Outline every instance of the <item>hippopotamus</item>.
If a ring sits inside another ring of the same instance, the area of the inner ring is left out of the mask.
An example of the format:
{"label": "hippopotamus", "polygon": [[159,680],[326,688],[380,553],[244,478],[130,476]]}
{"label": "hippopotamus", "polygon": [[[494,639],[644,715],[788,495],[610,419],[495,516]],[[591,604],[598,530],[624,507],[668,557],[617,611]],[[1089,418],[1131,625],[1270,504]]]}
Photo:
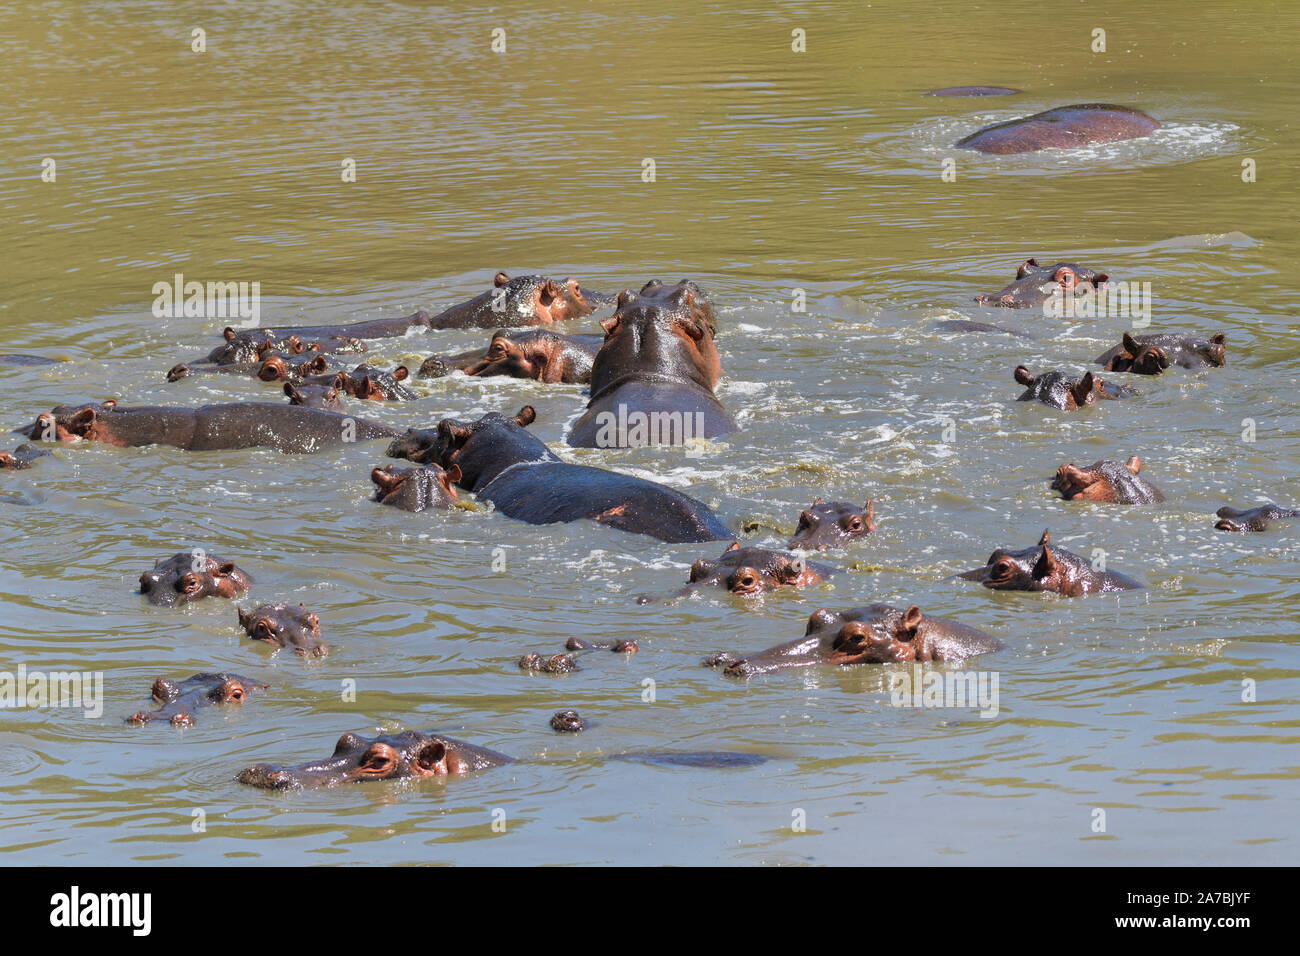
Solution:
{"label": "hippopotamus", "polygon": [[418,468],[395,469],[391,466],[377,467],[371,471],[371,479],[377,487],[374,501],[413,512],[419,512],[431,507],[450,508],[459,497],[454,484],[462,478],[459,466],[454,464],[445,470],[437,465],[428,465]]}
{"label": "hippopotamus", "polygon": [[717,560],[699,559],[690,567],[689,580],[692,587],[713,586],[724,588],[732,594],[749,597],[784,586],[802,587],[822,582],[834,574],[835,569],[823,564],[806,561],[798,555],[790,552],[740,546],[738,542],[734,542]]}
{"label": "hippopotamus", "polygon": [[1161,127],[1160,122],[1140,111],[1126,107],[1107,104],[1087,103],[1054,108],[1025,117],[986,126],[956,142],[954,147],[999,155],[1016,154],[1054,148],[1067,149],[1145,137]]}
{"label": "hippopotamus", "polygon": [[1119,572],[1097,570],[1085,559],[1064,549],[1050,547],[1050,532],[1044,531],[1037,546],[1015,551],[999,549],[991,554],[985,566],[960,574],[959,578],[981,582],[986,588],[1002,590],[1049,591],[1070,597],[1142,588],[1142,584]]}
{"label": "hippopotamus", "polygon": [[288,398],[291,405],[317,409],[340,413],[344,412],[344,405],[339,395],[339,390],[332,385],[311,385],[307,384],[297,385],[291,382],[284,382],[283,391]]}
{"label": "hippopotamus", "polygon": [[1080,500],[1105,503],[1144,504],[1163,502],[1165,497],[1156,487],[1138,476],[1142,461],[1136,456],[1132,456],[1123,464],[1110,460],[1103,460],[1081,469],[1072,463],[1059,467],[1051,484],[1052,489],[1060,491],[1064,500]]}
{"label": "hippopotamus", "polygon": [[944,320],[934,324],[935,331],[955,332],[964,334],[969,333],[992,334],[1006,334],[1019,339],[1033,340],[1034,336],[1024,332],[1017,331],[986,323],[967,320]]}
{"label": "hippopotamus", "polygon": [[517,662],[519,669],[529,672],[556,674],[566,674],[578,669],[577,665],[573,657],[567,654],[556,654],[546,659],[535,653],[529,653],[522,656]]}
{"label": "hippopotamus", "polygon": [[231,599],[247,593],[254,579],[232,562],[197,549],[192,551],[178,553],[169,558],[156,561],[154,568],[140,575],[140,593],[146,595],[152,604],[171,607],[178,606],[212,596]]}
{"label": "hippopotamus", "polygon": [[1124,333],[1120,344],[1105,352],[1094,361],[1108,371],[1152,375],[1160,374],[1172,365],[1188,368],[1209,367],[1223,367],[1226,363],[1226,336],[1222,333],[1215,334],[1208,342],[1186,334],[1159,334],[1135,336]]}
{"label": "hippopotamus", "polygon": [[761,765],[770,759],[766,756],[752,753],[723,751],[687,751],[654,750],[617,753],[609,756],[611,760],[645,763],[653,766],[682,767],[701,769],[739,769]]}
{"label": "hippopotamus", "polygon": [[470,377],[507,376],[550,384],[589,384],[592,367],[600,342],[594,336],[567,336],[547,328],[531,328],[523,330],[500,329],[495,332],[486,351],[480,349],[450,357],[431,356],[422,363],[416,376],[424,378],[443,377],[458,369]]}
{"label": "hippopotamus", "polygon": [[409,377],[409,370],[404,366],[398,366],[392,373],[367,365],[360,365],[351,372],[339,372],[332,383],[335,388],[356,399],[375,401],[408,401],[417,399],[418,395],[408,388],[400,384]]}
{"label": "hippopotamus", "polygon": [[1273,521],[1300,517],[1300,510],[1282,508],[1275,504],[1269,503],[1265,505],[1242,511],[1225,505],[1215,513],[1220,519],[1215,525],[1215,529],[1233,532],[1265,532]]}
{"label": "hippopotamus", "polygon": [[795,533],[787,543],[787,548],[807,550],[822,550],[841,547],[848,542],[872,533],[876,530],[873,501],[869,500],[862,508],[845,502],[825,502],[818,496],[808,510],[801,512]]}
{"label": "hippopotamus", "polygon": [[251,638],[280,647],[288,647],[301,656],[324,657],[328,652],[321,642],[321,631],[319,618],[302,604],[296,606],[281,603],[262,605],[250,611],[238,607],[238,619],[240,625]]}
{"label": "hippopotamus", "polygon": [[625,290],[618,296],[615,314],[601,324],[607,335],[594,361],[591,376],[591,397],[586,411],[574,424],[566,441],[573,447],[633,447],[651,444],[683,444],[687,438],[711,438],[734,432],[738,426],[713,394],[722,368],[713,340],[717,321],[710,303],[695,283],[685,280],[670,288],[653,279],[637,295]]}
{"label": "hippopotamus", "polygon": [[0,364],[18,366],[41,366],[59,364],[58,360],[46,358],[41,356],[9,353],[0,355]]}
{"label": "hippopotamus", "polygon": [[224,673],[199,673],[179,682],[160,676],[153,684],[151,690],[153,700],[161,706],[153,711],[140,711],[126,718],[126,724],[140,726],[152,721],[167,720],[174,727],[194,727],[193,711],[213,703],[242,703],[252,693],[267,689],[268,685],[239,675]]}
{"label": "hippopotamus", "polygon": [[48,456],[49,452],[30,443],[22,443],[15,448],[13,452],[0,452],[0,470],[20,470],[30,468],[33,462],[41,457]]}
{"label": "hippopotamus", "polygon": [[927,91],[926,95],[942,97],[982,97],[1007,95],[1021,93],[1018,89],[996,86],[955,86]]}
{"label": "hippopotamus", "polygon": [[338,741],[332,755],[327,759],[294,766],[258,764],[241,771],[236,778],[241,783],[276,790],[329,787],[342,784],[464,774],[512,763],[512,758],[496,752],[445,736],[433,730],[411,731],[368,738],[352,733],[344,734]]}
{"label": "hippopotamus", "polygon": [[1024,366],[1018,366],[1014,372],[1015,381],[1026,387],[1026,391],[1018,397],[1017,401],[1037,400],[1054,408],[1065,410],[1074,410],[1103,399],[1121,399],[1136,394],[1136,390],[1128,386],[1105,381],[1088,371],[1079,379],[1070,378],[1065,372],[1053,369],[1037,376],[1032,375]]}
{"label": "hippopotamus", "polygon": [[[223,344],[216,347],[207,355],[175,367],[174,371],[193,365],[210,365],[222,366],[258,363],[271,354],[296,355],[308,352],[326,354],[349,352],[366,352],[367,348],[361,338],[329,335],[318,341],[306,342],[292,331],[278,332],[274,329],[266,328],[239,330],[227,326],[222,332]],[[335,329],[344,328],[331,326],[318,328]]]}
{"label": "hippopotamus", "polygon": [[588,728],[588,722],[575,710],[564,710],[554,713],[549,722],[551,728],[558,732],[567,733],[578,733]]}
{"label": "hippopotamus", "polygon": [[639,653],[639,646],[635,640],[614,640],[608,641],[587,639],[575,637],[570,637],[565,644],[566,650],[573,651],[600,649],[627,655]]}
{"label": "hippopotamus", "polygon": [[1041,306],[1047,301],[1060,297],[1094,294],[1108,282],[1109,275],[1075,263],[1059,262],[1049,266],[1040,266],[1035,258],[1029,258],[1018,267],[1016,279],[998,292],[990,294],[979,294],[974,298],[977,303],[1006,308],[1029,308]]}
{"label": "hippopotamus", "polygon": [[952,662],[999,650],[1004,646],[999,640],[980,630],[951,620],[924,616],[920,608],[913,604],[904,611],[883,603],[837,612],[821,609],[810,616],[804,637],[743,658],[721,653],[705,661],[706,666],[723,666],[727,676],[747,677],[784,669],[822,664],[845,665],[872,663],[921,662]]}
{"label": "hippopotamus", "polygon": [[621,530],[650,535],[669,543],[730,540],[733,536],[706,504],[655,482],[599,468],[563,462],[524,428],[535,420],[534,407],[526,405],[512,419],[493,412],[472,423],[443,418],[435,429],[410,430],[391,444],[386,454],[420,463],[433,462],[447,468],[458,464],[463,475],[458,486],[493,504],[501,514],[536,525],[587,519]]}
{"label": "hippopotamus", "polygon": [[33,439],[64,442],[93,441],[124,447],[164,444],[192,451],[270,447],[285,453],[314,453],[331,444],[396,437],[398,432],[388,426],[315,408],[262,403],[234,403],[206,406],[197,409],[153,406],[121,407],[111,401],[77,406],[60,406],[39,416],[33,425],[16,431]]}
{"label": "hippopotamus", "polygon": [[318,351],[283,352],[272,350],[264,350],[256,361],[204,365],[193,363],[180,363],[169,370],[166,377],[169,383],[194,375],[225,375],[253,377],[265,382],[300,381],[311,375],[325,373],[332,367],[329,357]]}

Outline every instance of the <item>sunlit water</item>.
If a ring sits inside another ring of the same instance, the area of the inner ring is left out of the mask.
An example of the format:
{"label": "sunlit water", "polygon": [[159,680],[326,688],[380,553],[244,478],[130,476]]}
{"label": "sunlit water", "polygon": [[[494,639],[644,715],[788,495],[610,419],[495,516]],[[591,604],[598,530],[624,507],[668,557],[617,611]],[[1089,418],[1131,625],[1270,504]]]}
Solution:
{"label": "sunlit water", "polygon": [[[1054,11],[1051,42],[1030,48],[1039,6],[1020,3],[958,14],[905,4],[733,13],[674,3],[603,13],[577,2],[519,17],[406,4],[329,9],[289,1],[230,13],[190,4],[64,3],[0,11],[0,192],[5,350],[62,359],[56,367],[3,369],[8,428],[58,403],[113,396],[131,404],[277,400],[268,386],[223,378],[164,383],[165,369],[212,347],[222,320],[153,318],[150,286],[172,278],[261,281],[265,323],[335,322],[439,309],[481,291],[497,269],[572,275],[603,291],[691,276],[714,296],[725,377],[718,392],[743,429],[691,458],[681,450],[570,451],[562,436],[585,402],[580,388],[458,377],[418,385],[420,402],[351,411],[404,427],[534,404],[537,434],[566,458],[650,476],[705,500],[750,544],[781,544],[813,497],[875,503],[879,533],[825,559],[843,571],[821,587],[748,601],[713,594],[637,605],[638,594],[668,595],[715,546],[671,545],[586,524],[533,528],[476,505],[411,515],[369,501],[382,442],[302,456],[65,446],[27,472],[0,474],[0,666],[103,671],[108,699],[98,721],[68,709],[5,710],[0,728],[4,862],[1005,863],[1294,862],[1297,813],[1297,521],[1254,536],[1212,531],[1218,506],[1297,502],[1296,308],[1294,11],[1182,21],[1143,3],[1116,13]],[[1015,400],[1014,366],[1083,368],[1131,326],[1123,317],[1071,323],[974,305],[1029,255],[1082,262],[1153,286],[1153,329],[1228,333],[1229,366],[1135,381],[1142,395],[1069,415]],[[876,602],[920,607],[990,631],[1009,646],[974,666],[999,673],[1000,713],[892,707],[886,668],[806,669],[738,683],[700,665],[712,652],[756,650],[799,635],[811,610]],[[234,782],[244,765],[325,756],[341,733],[431,727],[510,754],[517,764],[463,779],[274,795]],[[310,664],[242,637],[229,601],[156,609],[132,591],[152,561],[196,545],[237,561],[256,578],[255,600],[305,602],[320,615],[330,656]],[[990,157],[947,147],[982,124],[1087,100],[1139,106],[1166,123],[1150,140],[1031,156]],[[950,578],[1001,546],[1028,547],[1046,527],[1059,544],[1142,580],[1145,590],[1078,600],[993,592]],[[196,728],[125,727],[156,677],[226,669],[273,684],[240,709],[200,711]],[[1135,455],[1169,502],[1141,508],[1065,504],[1047,486],[1058,464]],[[569,676],[524,675],[514,663],[523,652],[557,653],[569,636],[637,639],[635,657],[592,651]],[[770,759],[740,768],[660,767],[608,758],[645,749],[741,751]],[[385,364],[478,346],[486,333],[449,331],[374,344]],[[924,98],[926,88],[999,82],[1027,92],[990,101]],[[952,335],[934,323],[968,317],[1034,335]],[[594,722],[580,737],[552,733],[548,716],[571,706]],[[1093,27],[1107,28],[1111,53],[1088,50]],[[208,52],[190,52],[192,27],[207,29]],[[790,52],[792,28],[807,29],[808,53]],[[356,159],[358,182],[340,182],[342,159]],[[57,182],[39,180],[45,156],[57,159]],[[507,29],[507,52],[490,50],[496,26]],[[1242,182],[1242,159],[1257,161],[1257,182]]]}

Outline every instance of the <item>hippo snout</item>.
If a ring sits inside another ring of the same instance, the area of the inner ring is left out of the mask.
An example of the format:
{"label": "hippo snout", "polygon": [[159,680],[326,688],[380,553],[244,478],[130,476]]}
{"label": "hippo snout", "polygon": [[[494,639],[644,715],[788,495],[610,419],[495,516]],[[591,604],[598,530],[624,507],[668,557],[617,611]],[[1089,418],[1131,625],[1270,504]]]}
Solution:
{"label": "hippo snout", "polygon": [[266,789],[281,790],[291,789],[297,784],[291,774],[273,765],[257,764],[240,772],[236,779],[241,783]]}
{"label": "hippo snout", "polygon": [[166,378],[168,382],[174,382],[179,380],[192,374],[192,369],[188,364],[180,363],[171,368],[168,372]]}
{"label": "hippo snout", "polygon": [[452,370],[451,366],[439,356],[434,355],[424,360],[417,373],[417,377],[424,378],[435,378],[449,376]]}

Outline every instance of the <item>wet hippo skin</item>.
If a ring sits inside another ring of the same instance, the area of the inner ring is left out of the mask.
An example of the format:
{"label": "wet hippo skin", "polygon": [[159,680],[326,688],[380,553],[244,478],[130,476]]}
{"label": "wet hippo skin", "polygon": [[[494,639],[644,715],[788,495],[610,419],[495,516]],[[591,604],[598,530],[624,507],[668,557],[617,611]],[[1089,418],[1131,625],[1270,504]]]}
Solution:
{"label": "wet hippo skin", "polygon": [[987,126],[963,138],[954,144],[956,148],[971,149],[982,153],[1003,155],[1029,152],[1052,148],[1078,148],[1092,145],[1148,136],[1162,125],[1157,120],[1137,110],[1121,106],[1090,103],[1059,107],[1028,116]]}
{"label": "wet hippo skin", "polygon": [[850,542],[870,534],[876,530],[874,519],[874,503],[870,500],[861,508],[846,502],[824,502],[819,496],[809,508],[801,512],[795,532],[786,544],[788,548],[811,550],[822,550],[841,547]]}
{"label": "wet hippo skin", "polygon": [[1220,520],[1215,525],[1215,529],[1233,532],[1265,532],[1272,522],[1300,517],[1300,510],[1283,508],[1273,503],[1269,503],[1252,509],[1241,510],[1227,506],[1221,508],[1215,513]]}
{"label": "wet hippo skin", "polygon": [[417,377],[428,378],[445,376],[458,369],[468,376],[483,377],[502,376],[539,381],[548,384],[589,384],[593,365],[601,340],[594,336],[568,336],[547,328],[531,328],[519,330],[500,329],[495,332],[487,348],[447,357],[435,355],[423,361]]}
{"label": "wet hippo skin", "polygon": [[1083,558],[1062,548],[1050,546],[1050,532],[1044,531],[1037,546],[1020,550],[998,549],[991,554],[984,567],[962,573],[957,577],[982,583],[985,587],[998,590],[1049,591],[1070,597],[1142,588],[1141,584],[1126,575],[1111,571],[1099,571]]}
{"label": "wet hippo skin", "polygon": [[262,605],[251,610],[238,607],[238,622],[250,638],[279,647],[288,647],[300,655],[310,657],[324,657],[328,652],[321,642],[321,630],[318,617],[302,604],[296,606],[281,603]]}
{"label": "wet hippo skin", "polygon": [[1060,491],[1064,499],[1126,504],[1143,504],[1163,502],[1165,497],[1156,487],[1140,477],[1141,460],[1133,455],[1123,464],[1116,461],[1102,460],[1084,468],[1070,464],[1062,465],[1057,471],[1051,485],[1053,489]]}
{"label": "wet hippo skin", "polygon": [[400,469],[389,466],[373,468],[371,479],[377,487],[374,500],[382,504],[413,512],[417,512],[432,508],[450,508],[459,497],[454,484],[461,479],[461,471],[456,464],[445,470],[437,465],[427,465],[422,467]]}
{"label": "wet hippo skin", "polygon": [[1222,332],[1205,341],[1190,335],[1171,333],[1135,336],[1125,333],[1120,344],[1105,352],[1094,361],[1107,371],[1151,375],[1160,374],[1174,364],[1184,368],[1219,367],[1226,365],[1226,337]]}
{"label": "wet hippo skin", "polygon": [[1060,262],[1047,266],[1040,266],[1035,258],[1028,258],[1017,268],[1016,279],[996,293],[976,295],[974,300],[980,304],[1009,308],[1034,308],[1056,298],[1095,293],[1106,285],[1109,275],[1072,262]]}
{"label": "wet hippo skin", "polygon": [[248,592],[253,578],[231,562],[199,550],[178,553],[169,558],[157,560],[154,569],[141,573],[139,590],[155,605],[178,606],[212,596],[232,599]]}
{"label": "wet hippo skin", "polygon": [[160,705],[155,711],[139,711],[126,719],[128,725],[142,726],[146,723],[165,720],[173,726],[184,727],[194,726],[193,711],[214,704],[243,703],[250,694],[266,689],[269,685],[239,675],[224,673],[200,673],[179,682],[161,676],[153,683],[151,691],[154,702]]}
{"label": "wet hippo skin", "polygon": [[1073,378],[1063,371],[1054,369],[1036,376],[1031,373],[1023,366],[1018,366],[1014,371],[1014,380],[1027,388],[1016,401],[1037,401],[1061,410],[1076,410],[1100,400],[1118,399],[1128,397],[1137,393],[1131,387],[1106,381],[1088,371],[1078,378]]}

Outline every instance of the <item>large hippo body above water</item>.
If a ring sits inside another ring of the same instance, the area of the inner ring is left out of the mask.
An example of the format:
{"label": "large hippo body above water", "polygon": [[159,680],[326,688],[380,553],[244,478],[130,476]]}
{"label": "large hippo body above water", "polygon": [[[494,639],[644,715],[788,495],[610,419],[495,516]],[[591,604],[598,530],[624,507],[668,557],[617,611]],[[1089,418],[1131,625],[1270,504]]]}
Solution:
{"label": "large hippo body above water", "polygon": [[1053,148],[1068,149],[1148,136],[1162,125],[1157,120],[1137,110],[1121,106],[1090,103],[1059,107],[1025,117],[987,126],[957,141],[955,147],[974,150],[988,154],[1016,154]]}

